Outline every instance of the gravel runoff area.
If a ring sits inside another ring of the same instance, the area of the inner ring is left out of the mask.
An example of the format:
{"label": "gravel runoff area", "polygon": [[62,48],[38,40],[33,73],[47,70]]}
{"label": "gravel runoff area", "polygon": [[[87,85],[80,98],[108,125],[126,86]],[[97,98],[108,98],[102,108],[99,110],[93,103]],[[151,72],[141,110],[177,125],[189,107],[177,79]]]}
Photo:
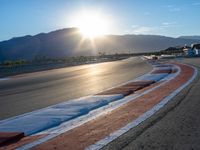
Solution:
{"label": "gravel runoff area", "polygon": [[142,123],[138,127],[133,128],[123,135],[103,148],[105,150],[109,149],[109,150],[113,149],[118,150],[116,149],[133,150],[151,150],[155,149],[164,150],[196,150],[200,149],[199,140],[200,142],[200,100],[200,58],[189,58],[187,59],[177,60],[180,62],[190,64],[198,68],[198,75],[194,81],[187,87],[183,90],[176,96],[164,107],[154,115]]}

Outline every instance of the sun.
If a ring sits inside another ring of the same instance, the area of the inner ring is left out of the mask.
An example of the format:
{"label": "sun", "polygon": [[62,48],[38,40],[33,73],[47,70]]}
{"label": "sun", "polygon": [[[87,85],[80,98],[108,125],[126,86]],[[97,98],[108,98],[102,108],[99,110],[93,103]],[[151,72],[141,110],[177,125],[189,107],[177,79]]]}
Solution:
{"label": "sun", "polygon": [[108,34],[109,28],[109,22],[107,18],[102,14],[97,12],[85,11],[78,14],[74,17],[74,23],[76,27],[78,27],[82,35],[87,38],[94,38],[100,36],[104,36],[102,35]]}

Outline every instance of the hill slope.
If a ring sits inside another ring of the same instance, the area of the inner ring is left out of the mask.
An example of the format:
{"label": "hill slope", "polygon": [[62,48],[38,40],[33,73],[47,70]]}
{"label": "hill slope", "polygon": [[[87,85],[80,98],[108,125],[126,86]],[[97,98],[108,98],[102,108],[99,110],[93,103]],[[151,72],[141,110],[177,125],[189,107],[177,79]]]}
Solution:
{"label": "hill slope", "polygon": [[200,43],[200,36],[181,36],[178,38],[189,39],[199,40]]}
{"label": "hill slope", "polygon": [[38,56],[44,56],[54,58],[70,56],[91,55],[96,55],[100,52],[104,52],[107,54],[122,53],[126,53],[130,52],[133,53],[144,52],[157,51],[168,48],[168,47],[194,43],[199,42],[195,39],[175,38],[153,35],[108,35],[104,37],[94,39],[92,43],[90,39],[83,39],[83,37],[79,34],[78,29],[74,28],[65,28],[67,29],[58,30],[48,33],[41,33],[37,35],[33,36],[29,35],[22,37],[13,38],[9,40],[0,42],[0,61],[8,60],[23,59],[29,60],[33,59]]}

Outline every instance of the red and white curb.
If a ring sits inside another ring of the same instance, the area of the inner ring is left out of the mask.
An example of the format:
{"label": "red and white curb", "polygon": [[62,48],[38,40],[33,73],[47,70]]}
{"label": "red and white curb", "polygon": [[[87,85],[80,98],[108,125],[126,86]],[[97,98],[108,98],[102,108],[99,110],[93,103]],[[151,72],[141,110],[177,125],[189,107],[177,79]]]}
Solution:
{"label": "red and white curb", "polygon": [[[165,80],[165,78],[162,80],[163,82],[157,86],[154,87],[139,94],[133,94],[123,98],[117,101],[113,102],[106,106],[105,106],[93,111],[86,115],[70,121],[63,123],[59,126],[55,127],[39,133],[35,135],[48,134],[45,137],[28,144],[25,145],[19,148],[18,149],[18,150],[22,150],[29,149],[47,141],[56,137],[72,129],[82,125],[87,122],[91,120],[95,119],[100,116],[108,113],[115,109],[116,109],[129,102],[134,100],[135,99],[152,91],[159,88],[161,86],[170,80],[174,79],[180,72],[180,68],[177,66],[175,67],[178,71],[172,75],[169,75]],[[140,117],[133,122],[135,123],[130,124],[129,123],[125,129],[123,128],[113,134],[111,135],[113,136],[109,136],[93,145],[87,148],[89,149],[98,149],[98,147],[100,148],[111,141],[116,138],[122,134],[126,131],[133,126],[133,127],[137,125],[142,119],[139,119]],[[147,115],[143,118],[144,121],[144,119],[149,116]],[[105,144],[101,144],[104,143],[106,143]]]}
{"label": "red and white curb", "polygon": [[[151,109],[143,114],[135,120],[134,121],[130,123],[113,133],[101,140],[90,146],[85,149],[87,150],[98,150],[102,148],[114,140],[119,137],[123,134],[130,130],[132,128],[138,125],[142,122],[149,118],[150,117],[163,107],[166,104],[182,90],[192,82],[197,75],[197,69],[195,67],[189,66],[192,67],[194,69],[194,73],[190,80],[189,80],[184,84],[169,95],[162,100],[162,101],[157,104]],[[156,88],[160,87],[161,85],[158,86],[158,87],[154,87]]]}
{"label": "red and white curb", "polygon": [[[92,120],[96,120],[105,114],[112,113],[112,111],[117,110],[122,106],[130,102],[133,103],[137,102],[136,98],[137,99],[155,90],[158,91],[159,88],[168,82],[175,78],[180,74],[181,74],[181,70],[179,66],[175,64],[165,64],[162,66],[158,64],[153,64],[154,68],[151,72],[128,82],[120,85],[122,86],[129,83],[137,81],[154,80],[159,84],[156,84],[150,88],[145,89],[127,96],[119,98],[116,100],[112,100],[106,105],[90,111],[88,114],[81,115],[74,119],[62,122],[61,124],[53,127],[53,126],[45,130],[32,135],[37,136],[41,138],[24,143],[26,145],[20,144],[24,146],[18,145],[18,150],[34,148],[36,146],[55,138],[62,134],[69,133],[66,131],[77,129],[77,128],[81,130],[82,125],[91,121]],[[129,130],[131,128],[138,125],[140,123],[154,114],[158,110],[161,108],[173,97],[192,81],[195,76],[196,76],[197,72],[195,68],[193,68],[191,73],[188,79],[174,88],[175,91],[168,93],[165,97],[160,99],[158,103],[156,103],[150,107],[131,122],[124,122],[124,125],[114,129],[100,138],[96,139],[97,142],[94,145],[91,141],[87,146],[83,146],[87,149],[99,149]],[[29,114],[31,115],[36,112],[40,113],[48,109],[56,106],[50,106],[50,107],[29,113],[15,117],[16,118],[25,116]],[[106,96],[96,94],[96,97],[104,97]],[[108,97],[115,96],[111,93]],[[95,96],[84,97],[87,99]],[[167,73],[171,69],[173,73]],[[11,118],[6,121],[12,120],[14,118]],[[70,103],[75,101],[67,101]],[[83,131],[88,132],[87,129]],[[62,104],[56,104],[61,106]],[[159,69],[162,70],[163,71],[159,71]],[[76,135],[74,133],[73,137]],[[118,90],[114,90],[115,92]],[[84,138],[87,139],[89,138]]]}

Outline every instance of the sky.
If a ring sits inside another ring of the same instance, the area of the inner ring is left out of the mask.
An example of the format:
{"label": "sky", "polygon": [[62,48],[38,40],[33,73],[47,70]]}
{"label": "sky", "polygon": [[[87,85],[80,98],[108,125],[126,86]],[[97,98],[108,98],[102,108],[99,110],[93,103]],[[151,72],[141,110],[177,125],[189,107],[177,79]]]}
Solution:
{"label": "sky", "polygon": [[72,19],[78,13],[82,10],[97,11],[103,14],[112,23],[108,34],[151,34],[175,37],[186,35],[200,35],[200,18],[199,20],[200,12],[200,0],[0,0],[0,41],[7,40],[13,37],[28,35],[34,35],[43,32],[44,33],[63,28],[74,27]]}

